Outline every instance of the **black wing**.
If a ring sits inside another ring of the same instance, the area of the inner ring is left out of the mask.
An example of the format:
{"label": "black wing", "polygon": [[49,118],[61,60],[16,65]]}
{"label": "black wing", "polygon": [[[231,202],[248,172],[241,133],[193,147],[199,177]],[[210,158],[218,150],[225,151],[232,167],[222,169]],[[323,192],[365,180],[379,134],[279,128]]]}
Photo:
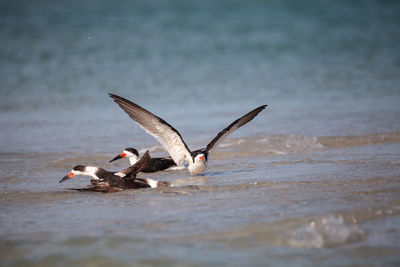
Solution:
{"label": "black wing", "polygon": [[147,173],[151,173],[165,170],[173,166],[176,166],[175,162],[171,159],[173,158],[167,157],[169,158],[152,158],[151,157],[150,162],[142,171],[142,172]]}
{"label": "black wing", "polygon": [[263,110],[267,107],[267,105],[263,105],[251,111],[240,118],[231,123],[230,125],[218,133],[218,134],[207,146],[205,150],[205,151],[206,157],[212,148],[216,146],[225,139],[225,138],[236,130],[250,121],[255,117]]}

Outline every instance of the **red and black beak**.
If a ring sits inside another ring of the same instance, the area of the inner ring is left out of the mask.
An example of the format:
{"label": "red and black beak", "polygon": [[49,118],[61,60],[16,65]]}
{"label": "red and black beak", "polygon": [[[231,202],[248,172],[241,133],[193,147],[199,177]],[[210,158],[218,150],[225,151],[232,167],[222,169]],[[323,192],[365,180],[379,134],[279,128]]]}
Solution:
{"label": "red and black beak", "polygon": [[120,154],[108,162],[114,162],[112,161],[118,160],[122,158],[124,158],[128,155],[127,154],[123,152],[123,153]]}
{"label": "red and black beak", "polygon": [[74,173],[70,172],[70,173],[62,178],[59,182],[60,183],[61,183],[69,179],[74,177]]}

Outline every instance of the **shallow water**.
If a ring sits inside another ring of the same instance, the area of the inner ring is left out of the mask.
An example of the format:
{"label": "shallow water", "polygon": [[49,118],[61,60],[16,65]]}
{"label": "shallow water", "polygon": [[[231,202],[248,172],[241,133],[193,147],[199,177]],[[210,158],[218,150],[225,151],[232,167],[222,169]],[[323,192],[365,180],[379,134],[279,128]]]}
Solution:
{"label": "shallow water", "polygon": [[[119,1],[112,4],[105,1],[86,1],[82,3],[43,1],[0,2],[0,80],[1,97],[0,105],[0,265],[102,265],[106,266],[193,265],[375,266],[398,266],[400,262],[400,98],[399,3],[387,1],[315,1],[300,5],[295,1],[202,1],[198,3],[175,1]],[[179,130],[189,146],[194,149],[205,146],[221,129],[243,114],[264,103],[269,107],[212,152],[205,177],[191,177],[187,171],[171,171],[139,176],[170,181],[175,187],[126,191],[110,194],[83,193],[69,190],[86,186],[89,182],[84,176],[61,184],[57,183],[73,166],[79,164],[99,166],[111,170],[126,168],[128,161],[107,162],[124,148],[132,146],[143,152],[148,148],[153,156],[167,155],[156,141],[130,120],[108,96],[108,91],[126,97],[159,115]]]}
{"label": "shallow water", "polygon": [[[278,264],[305,265],[316,263],[323,265],[374,264],[395,265],[398,261],[400,198],[399,143],[377,143],[372,145],[329,148],[321,144],[311,152],[292,152],[288,149],[275,154],[264,154],[256,151],[240,157],[241,151],[249,151],[243,148],[260,142],[252,140],[230,139],[229,153],[223,148],[212,155],[206,176],[192,178],[184,171],[171,171],[144,176],[172,182],[175,187],[150,190],[127,191],[111,194],[72,192],[67,189],[83,187],[88,183],[87,179],[80,179],[59,185],[58,178],[62,177],[74,162],[86,161],[103,163],[113,155],[93,156],[85,159],[83,154],[61,159],[61,154],[35,155],[36,165],[10,175],[3,175],[0,201],[2,209],[1,218],[1,231],[4,263],[15,264],[114,264],[118,265],[143,264],[157,265],[194,264]],[[30,162],[31,155],[20,154],[19,163]],[[3,154],[1,158],[2,166],[10,166],[5,158],[11,154]],[[265,149],[270,145],[263,143]]]}

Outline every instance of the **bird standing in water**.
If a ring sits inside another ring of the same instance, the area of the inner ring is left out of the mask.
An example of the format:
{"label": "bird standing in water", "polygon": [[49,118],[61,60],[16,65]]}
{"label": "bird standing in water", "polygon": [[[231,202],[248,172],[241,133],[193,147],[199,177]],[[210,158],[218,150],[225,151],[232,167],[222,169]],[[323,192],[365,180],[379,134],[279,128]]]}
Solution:
{"label": "bird standing in water", "polygon": [[171,186],[167,181],[158,181],[148,178],[137,178],[136,174],[146,167],[150,160],[149,152],[147,151],[142,157],[142,158],[133,165],[128,168],[118,172],[111,172],[98,167],[78,165],[72,168],[72,170],[58,182],[61,183],[74,177],[77,175],[89,176],[92,178],[90,187],[79,189],[74,189],[72,190],[83,191],[108,192],[114,192],[126,189],[151,188],[155,188],[161,186]]}
{"label": "bird standing in water", "polygon": [[222,140],[239,128],[250,121],[268,106],[267,105],[263,105],[251,111],[233,122],[227,127],[218,133],[216,137],[208,144],[206,148],[200,149],[195,151],[191,151],[186,144],[179,132],[164,120],[160,118],[138,105],[122,97],[113,94],[109,94],[112,99],[137,123],[148,133],[161,143],[168,152],[176,165],[181,166],[186,162],[188,163],[188,169],[192,175],[202,174],[203,176],[206,169],[206,164],[208,159],[208,155],[212,148],[216,147]]}

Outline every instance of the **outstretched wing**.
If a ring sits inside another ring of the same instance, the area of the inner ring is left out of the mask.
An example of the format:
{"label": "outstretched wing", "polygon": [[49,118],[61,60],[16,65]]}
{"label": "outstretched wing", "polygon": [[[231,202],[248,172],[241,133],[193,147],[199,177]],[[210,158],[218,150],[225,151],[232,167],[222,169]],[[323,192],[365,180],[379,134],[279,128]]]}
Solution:
{"label": "outstretched wing", "polygon": [[113,94],[109,94],[112,99],[135,121],[148,133],[153,136],[156,140],[160,142],[168,152],[174,161],[178,165],[182,165],[186,161],[192,161],[191,153],[180,134],[180,133],[165,121],[145,109],[134,103],[126,99],[119,96]]}
{"label": "outstretched wing", "polygon": [[255,117],[264,109],[268,106],[267,105],[263,105],[251,111],[240,118],[236,120],[227,127],[218,133],[218,134],[207,146],[205,150],[206,156],[207,156],[209,152],[212,148],[217,146],[220,143],[228,136],[236,130],[253,119]]}
{"label": "outstretched wing", "polygon": [[150,161],[150,158],[149,151],[145,151],[147,152],[133,165],[117,173],[121,173],[126,175],[123,177],[135,177],[137,173],[138,173],[144,169]]}

